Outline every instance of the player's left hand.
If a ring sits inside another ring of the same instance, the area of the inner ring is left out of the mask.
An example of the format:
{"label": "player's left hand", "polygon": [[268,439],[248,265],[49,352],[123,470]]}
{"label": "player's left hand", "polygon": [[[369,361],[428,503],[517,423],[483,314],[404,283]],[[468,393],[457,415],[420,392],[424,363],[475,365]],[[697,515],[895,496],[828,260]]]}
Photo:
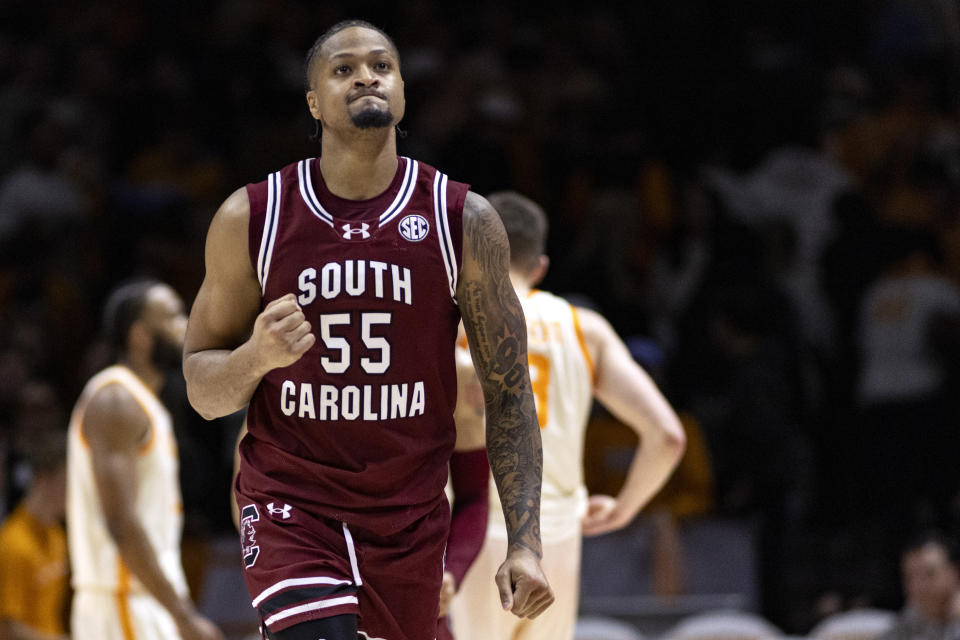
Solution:
{"label": "player's left hand", "polygon": [[626,526],[633,519],[633,514],[626,513],[620,508],[617,500],[611,496],[603,495],[593,495],[588,498],[587,511],[582,520],[582,532],[584,536],[593,536],[618,530]]}
{"label": "player's left hand", "polygon": [[495,578],[499,590],[503,608],[520,617],[535,618],[554,602],[554,595],[543,572],[538,557],[526,547],[508,550],[507,558],[500,567]]}
{"label": "player's left hand", "polygon": [[455,579],[452,573],[445,571],[443,575],[440,594],[439,607],[439,618],[447,617],[450,603],[456,591]]}

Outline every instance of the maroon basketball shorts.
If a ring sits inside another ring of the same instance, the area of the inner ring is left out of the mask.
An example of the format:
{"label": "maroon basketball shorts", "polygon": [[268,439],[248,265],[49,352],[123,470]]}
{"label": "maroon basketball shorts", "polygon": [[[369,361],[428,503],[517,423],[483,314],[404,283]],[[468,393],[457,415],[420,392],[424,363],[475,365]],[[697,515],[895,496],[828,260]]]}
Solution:
{"label": "maroon basketball shorts", "polygon": [[389,640],[434,640],[437,630],[438,606],[443,567],[443,557],[450,518],[448,502],[442,499],[432,511],[408,527],[390,535],[380,535],[361,527],[313,515],[295,505],[273,502],[261,504],[237,492],[241,514],[244,580],[263,626],[273,633],[309,620],[344,614],[356,614],[361,638]]}

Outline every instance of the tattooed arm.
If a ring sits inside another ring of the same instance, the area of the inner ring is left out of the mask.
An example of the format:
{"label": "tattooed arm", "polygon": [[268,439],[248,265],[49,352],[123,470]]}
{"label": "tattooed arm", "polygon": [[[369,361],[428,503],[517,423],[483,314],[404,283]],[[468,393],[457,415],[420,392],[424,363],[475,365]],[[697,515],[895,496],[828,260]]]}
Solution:
{"label": "tattooed arm", "polygon": [[474,363],[482,387],[485,402],[487,454],[501,501],[507,525],[508,543],[507,558],[496,577],[504,608],[522,617],[535,617],[553,602],[553,595],[540,568],[540,493],[543,465],[540,433],[529,379],[525,323],[522,309],[509,277],[509,243],[499,215],[483,197],[469,191],[465,201],[463,217],[463,260],[457,291],[457,295]]}

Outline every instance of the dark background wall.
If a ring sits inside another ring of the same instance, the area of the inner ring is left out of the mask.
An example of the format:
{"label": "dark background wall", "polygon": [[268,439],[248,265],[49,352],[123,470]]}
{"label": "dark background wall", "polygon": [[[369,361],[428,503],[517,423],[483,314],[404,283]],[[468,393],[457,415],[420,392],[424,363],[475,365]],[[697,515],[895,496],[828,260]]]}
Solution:
{"label": "dark background wall", "polygon": [[[152,274],[171,282],[190,304],[202,278],[202,243],[211,216],[230,191],[320,149],[306,139],[312,128],[303,100],[302,58],[316,36],[340,18],[363,17],[388,30],[400,48],[409,104],[399,151],[440,167],[481,194],[510,187],[538,199],[549,213],[552,268],[543,286],[605,312],[674,402],[704,433],[716,486],[711,514],[761,521],[765,613],[785,628],[801,631],[819,594],[834,592],[851,601],[897,605],[896,553],[901,531],[934,525],[956,533],[959,480],[955,462],[957,317],[960,312],[960,154],[957,4],[943,0],[716,2],[558,3],[549,8],[505,2],[462,4],[417,0],[402,3],[273,1],[156,2],[7,0],[0,4],[0,415],[7,511],[19,494],[19,442],[39,410],[29,390],[47,389],[40,406],[64,416],[88,375],[103,362],[97,336],[100,305],[112,286],[133,275]],[[180,415],[188,534],[201,538],[229,530],[224,496],[236,419],[203,424],[182,401],[182,380],[172,378],[167,393]],[[815,558],[801,552],[812,544],[824,552]]]}

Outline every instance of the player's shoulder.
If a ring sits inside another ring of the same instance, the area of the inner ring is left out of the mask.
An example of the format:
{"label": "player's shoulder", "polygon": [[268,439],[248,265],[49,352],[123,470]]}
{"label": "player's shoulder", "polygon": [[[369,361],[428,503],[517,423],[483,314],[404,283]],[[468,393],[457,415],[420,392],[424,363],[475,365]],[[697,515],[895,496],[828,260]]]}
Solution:
{"label": "player's shoulder", "polygon": [[250,224],[251,210],[251,198],[247,187],[240,187],[227,197],[216,212],[211,222],[210,229],[211,236],[208,236],[208,242],[212,238],[227,237],[245,239]]}
{"label": "player's shoulder", "polygon": [[139,442],[145,430],[149,429],[151,421],[146,409],[132,389],[121,380],[110,380],[92,392],[85,407],[83,423],[84,437],[91,443],[101,442],[106,444],[121,445],[127,442],[134,443]]}
{"label": "player's shoulder", "polygon": [[473,191],[468,189],[465,195],[464,204],[464,215],[488,216],[492,215],[499,219],[497,212],[485,197]]}
{"label": "player's shoulder", "polygon": [[464,230],[467,237],[482,238],[495,241],[499,245],[507,242],[507,238],[502,221],[498,213],[485,197],[468,189],[465,194],[462,208]]}
{"label": "player's shoulder", "polygon": [[247,187],[241,187],[232,192],[224,201],[217,213],[217,216],[228,219],[232,219],[240,217],[248,218],[250,211],[250,199]]}
{"label": "player's shoulder", "polygon": [[581,319],[586,319],[590,322],[594,322],[602,324],[610,324],[602,313],[590,306],[579,304],[575,301],[570,301],[565,298],[563,299],[577,314]]}
{"label": "player's shoulder", "polygon": [[92,391],[87,404],[87,413],[94,412],[99,412],[122,417],[135,417],[146,413],[134,391],[129,384],[119,379],[114,379],[106,382],[98,388]]}
{"label": "player's shoulder", "polygon": [[526,299],[543,303],[549,303],[556,304],[568,307],[573,307],[566,297],[549,290],[534,287],[530,289],[526,296]]}
{"label": "player's shoulder", "polygon": [[548,290],[537,288],[532,288],[528,293],[520,298],[524,308],[535,307],[552,316],[561,315],[567,315],[571,314],[576,316],[579,309],[577,305],[565,296]]}
{"label": "player's shoulder", "polygon": [[[237,215],[246,216],[251,212],[262,213],[270,200],[277,201],[281,194],[301,189],[301,182],[311,172],[315,170],[313,163],[317,158],[306,158],[287,164],[279,169],[264,175],[262,179],[247,183],[229,196],[222,208],[232,204],[237,206]],[[247,197],[245,202],[241,193]]]}
{"label": "player's shoulder", "polygon": [[600,312],[589,307],[571,304],[571,308],[580,329],[588,343],[598,342],[617,337],[615,331],[609,321]]}

